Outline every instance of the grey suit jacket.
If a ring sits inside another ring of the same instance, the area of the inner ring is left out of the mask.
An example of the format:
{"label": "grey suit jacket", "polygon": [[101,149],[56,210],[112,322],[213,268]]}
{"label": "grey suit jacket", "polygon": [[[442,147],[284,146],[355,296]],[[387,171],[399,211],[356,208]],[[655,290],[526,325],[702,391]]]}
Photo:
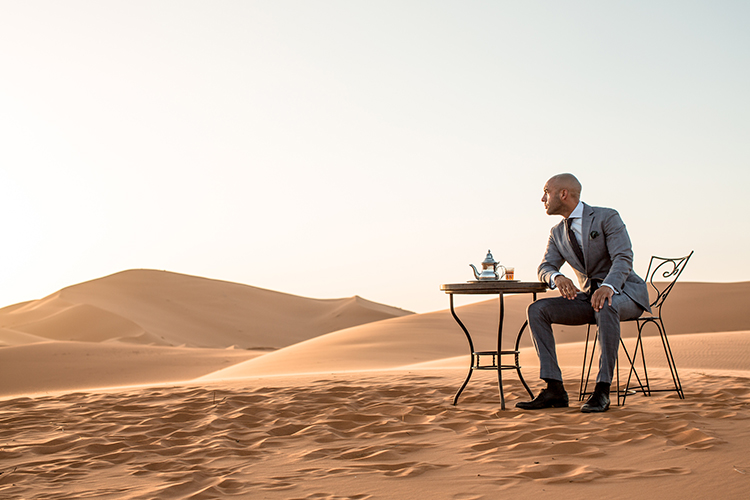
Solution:
{"label": "grey suit jacket", "polygon": [[612,286],[619,293],[624,293],[645,310],[650,312],[647,284],[633,270],[633,255],[631,242],[625,226],[617,211],[608,208],[592,207],[584,203],[582,223],[582,246],[585,263],[579,261],[568,240],[564,220],[552,228],[543,260],[538,269],[539,280],[550,284],[550,278],[566,261],[575,270],[582,292],[590,293],[594,279]]}

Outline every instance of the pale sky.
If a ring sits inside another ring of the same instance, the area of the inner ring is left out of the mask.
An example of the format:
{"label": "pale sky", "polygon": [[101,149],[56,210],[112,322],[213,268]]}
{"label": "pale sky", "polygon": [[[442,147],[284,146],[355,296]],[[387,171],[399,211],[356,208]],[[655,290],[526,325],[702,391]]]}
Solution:
{"label": "pale sky", "polygon": [[243,283],[308,297],[335,298],[356,295],[418,312],[445,309],[449,302],[438,285],[473,279],[469,263],[480,264],[489,248],[501,263],[515,266],[517,279],[534,280],[550,229],[560,218],[547,216],[540,201],[543,184],[553,173],[572,172],[582,181],[584,202],[618,209],[634,243],[636,271],[644,275],[650,255],[678,256],[696,252],[681,279],[692,281],[747,281],[750,228],[747,217],[750,165],[750,3],[742,1],[302,1],[0,1],[0,210],[2,214],[0,306],[41,298],[64,287],[127,269],[153,268]]}

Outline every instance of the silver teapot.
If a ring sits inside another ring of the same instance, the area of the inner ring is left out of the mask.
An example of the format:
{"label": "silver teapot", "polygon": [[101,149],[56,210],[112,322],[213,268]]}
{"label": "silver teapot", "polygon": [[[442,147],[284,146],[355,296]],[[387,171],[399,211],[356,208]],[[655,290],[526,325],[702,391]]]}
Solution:
{"label": "silver teapot", "polygon": [[[482,263],[482,269],[481,274],[473,264],[469,264],[472,269],[473,269],[476,279],[481,281],[490,280],[500,280],[505,273],[505,268],[500,263],[495,261],[489,249],[487,255]],[[498,269],[502,269],[502,276],[498,271]]]}

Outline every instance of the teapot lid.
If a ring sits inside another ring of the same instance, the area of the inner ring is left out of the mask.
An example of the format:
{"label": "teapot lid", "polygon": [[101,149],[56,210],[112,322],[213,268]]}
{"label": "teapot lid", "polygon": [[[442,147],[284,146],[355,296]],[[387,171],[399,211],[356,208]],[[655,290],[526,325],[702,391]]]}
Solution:
{"label": "teapot lid", "polygon": [[493,257],[490,250],[489,249],[487,255],[485,258],[483,262],[483,264],[495,264],[496,262]]}

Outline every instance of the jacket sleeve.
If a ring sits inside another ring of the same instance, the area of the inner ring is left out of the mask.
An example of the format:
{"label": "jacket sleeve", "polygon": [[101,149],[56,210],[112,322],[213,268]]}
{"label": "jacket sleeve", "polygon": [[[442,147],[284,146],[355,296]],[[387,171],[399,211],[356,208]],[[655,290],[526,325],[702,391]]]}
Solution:
{"label": "jacket sleeve", "polygon": [[550,280],[554,274],[559,272],[560,267],[565,263],[565,260],[561,254],[554,240],[553,235],[554,227],[550,232],[550,234],[542,263],[538,266],[538,279],[554,288],[554,284]]}

